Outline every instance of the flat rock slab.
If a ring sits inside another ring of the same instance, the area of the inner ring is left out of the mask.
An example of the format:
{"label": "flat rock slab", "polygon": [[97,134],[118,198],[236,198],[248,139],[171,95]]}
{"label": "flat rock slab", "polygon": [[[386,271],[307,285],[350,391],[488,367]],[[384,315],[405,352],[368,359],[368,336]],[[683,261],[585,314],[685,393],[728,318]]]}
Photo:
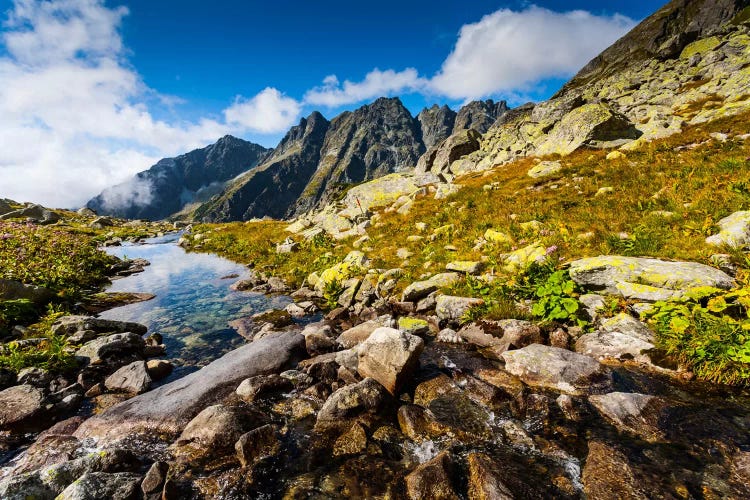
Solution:
{"label": "flat rock slab", "polygon": [[200,370],[175,381],[116,405],[83,423],[76,433],[78,438],[94,438],[104,442],[115,442],[134,433],[151,431],[166,434],[177,435],[204,408],[221,400],[233,392],[242,380],[257,375],[280,372],[294,364],[305,351],[304,336],[291,332],[270,335],[232,351]]}
{"label": "flat rock slab", "polygon": [[632,299],[650,302],[673,299],[681,296],[692,288],[708,286],[723,289],[730,289],[735,286],[735,282],[729,275],[715,268],[694,262],[678,262],[647,258],[616,256],[599,256],[577,260],[571,263],[569,271],[570,277],[578,284],[587,289],[598,290]]}
{"label": "flat rock slab", "polygon": [[593,392],[600,392],[611,386],[612,381],[611,374],[608,369],[590,357],[563,349],[539,344],[533,344],[521,349],[504,352],[502,356],[506,363],[505,367],[508,372],[519,377],[525,384],[551,389],[573,395],[581,395]]}
{"label": "flat rock slab", "polygon": [[21,427],[25,428],[30,426],[37,415],[41,412],[44,399],[43,393],[38,389],[30,385],[19,385],[0,391],[0,430],[12,429]]}

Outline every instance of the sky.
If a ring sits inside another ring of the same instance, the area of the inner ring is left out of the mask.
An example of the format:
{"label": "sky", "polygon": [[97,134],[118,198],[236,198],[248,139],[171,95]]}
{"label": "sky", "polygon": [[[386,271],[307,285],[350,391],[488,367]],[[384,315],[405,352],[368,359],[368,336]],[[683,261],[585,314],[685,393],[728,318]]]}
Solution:
{"label": "sky", "polygon": [[55,207],[77,208],[106,187],[122,182],[164,157],[173,156],[210,144],[227,133],[273,148],[289,128],[315,109],[330,118],[384,96],[398,96],[415,116],[426,105],[447,104],[455,109],[474,99],[506,99],[511,106],[547,99],[588,61],[661,6],[662,0],[623,1],[559,0],[517,1],[380,0],[376,3],[329,0],[306,1],[196,0],[0,0],[0,196]]}

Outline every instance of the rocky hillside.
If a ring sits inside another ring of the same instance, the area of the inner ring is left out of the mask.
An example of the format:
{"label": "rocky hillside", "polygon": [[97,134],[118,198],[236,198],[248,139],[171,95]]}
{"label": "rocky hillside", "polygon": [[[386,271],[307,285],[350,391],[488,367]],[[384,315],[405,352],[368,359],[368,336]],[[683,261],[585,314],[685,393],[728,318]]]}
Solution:
{"label": "rocky hillside", "polygon": [[86,206],[100,214],[125,218],[157,220],[166,218],[182,210],[188,204],[205,199],[221,190],[226,182],[260,163],[267,155],[269,150],[259,145],[226,135],[214,144],[174,158],[162,159],[148,170],[138,173],[133,179],[107,189],[88,202]]}
{"label": "rocky hillside", "polygon": [[329,123],[318,113],[314,113],[291,130],[264,163],[231,183],[225,190],[195,210],[193,217],[198,220],[218,222],[236,220],[246,220],[268,216],[279,218],[298,216],[322,207],[336,199],[339,193],[352,185],[371,180],[393,173],[411,171],[425,150],[443,141],[455,131],[471,127],[483,133],[508,109],[505,102],[477,101],[468,104],[455,113],[446,106],[425,109],[415,119],[397,98],[382,98],[351,112],[344,112]]}

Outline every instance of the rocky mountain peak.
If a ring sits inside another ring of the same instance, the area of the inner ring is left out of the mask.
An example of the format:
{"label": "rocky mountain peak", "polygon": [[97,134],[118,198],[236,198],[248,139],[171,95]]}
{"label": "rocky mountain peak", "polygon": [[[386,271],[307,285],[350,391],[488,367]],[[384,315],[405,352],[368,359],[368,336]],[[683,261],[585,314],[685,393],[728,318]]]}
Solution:
{"label": "rocky mountain peak", "polygon": [[661,59],[669,59],[679,56],[684,47],[696,40],[710,35],[718,28],[731,21],[750,6],[750,0],[672,0],[591,61],[553,97],[559,97],[574,89],[615,74],[634,63],[654,58]]}
{"label": "rocky mountain peak", "polygon": [[491,99],[484,101],[473,101],[467,104],[460,109],[456,116],[453,133],[468,129],[473,129],[481,133],[485,133],[495,122],[500,117],[509,110],[506,101],[501,101],[496,103]]}
{"label": "rocky mountain peak", "polygon": [[426,149],[429,149],[449,136],[454,126],[457,113],[445,105],[442,106],[434,105],[432,107],[423,109],[417,116],[417,120],[420,124],[422,132],[422,139]]}

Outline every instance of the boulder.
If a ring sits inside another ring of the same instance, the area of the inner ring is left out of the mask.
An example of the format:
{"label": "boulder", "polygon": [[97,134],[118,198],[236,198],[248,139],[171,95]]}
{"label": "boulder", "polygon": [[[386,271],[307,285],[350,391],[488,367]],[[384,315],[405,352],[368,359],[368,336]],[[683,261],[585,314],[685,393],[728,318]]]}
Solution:
{"label": "boulder", "polygon": [[393,173],[354,187],[349,190],[342,202],[352,214],[365,213],[373,209],[388,206],[392,204],[402,196],[407,196],[416,192],[419,188],[410,177],[397,173]]}
{"label": "boulder", "polygon": [[430,172],[438,174],[445,172],[450,172],[450,168],[453,162],[479,149],[480,147],[481,134],[474,129],[469,129],[457,132],[446,139],[438,146],[434,152],[425,153],[426,159],[421,165],[424,172]]}
{"label": "boulder", "polygon": [[505,369],[510,373],[517,376],[525,383],[531,386],[542,387],[573,395],[580,395],[604,390],[611,386],[612,381],[611,374],[608,369],[589,357],[563,349],[539,344],[535,344],[516,350],[504,352],[502,356],[505,361]]}
{"label": "boulder", "polygon": [[290,391],[294,389],[294,384],[287,378],[274,374],[268,375],[259,375],[245,379],[240,383],[235,392],[243,400],[251,403],[272,395]]}
{"label": "boulder", "polygon": [[628,118],[602,103],[589,103],[573,109],[562,117],[562,118],[542,141],[536,149],[536,156],[542,156],[552,154],[568,155],[584,145],[597,146],[614,141],[625,139],[635,140],[641,135]]}
{"label": "boulder", "polygon": [[134,473],[126,473],[87,472],[73,482],[58,496],[55,500],[99,500],[103,499],[120,500],[137,500],[140,496],[140,488],[141,476]]}
{"label": "boulder", "polygon": [[455,283],[460,279],[460,274],[453,272],[436,274],[427,280],[415,282],[406,287],[402,295],[402,301],[409,302],[417,301],[427,296],[441,288],[449,286]]}
{"label": "boulder", "polygon": [[145,347],[145,341],[141,336],[130,332],[120,333],[98,338],[84,344],[81,348],[77,350],[75,355],[84,362],[91,365],[101,364],[110,359],[118,360],[123,359],[127,359],[132,356],[139,357],[143,354]]}
{"label": "boulder", "polygon": [[345,386],[332,393],[318,413],[316,425],[336,424],[342,419],[347,419],[376,412],[385,404],[388,398],[388,392],[382,385],[372,378],[366,378],[359,383]]}
{"label": "boulder", "polygon": [[562,168],[561,162],[557,161],[542,161],[530,169],[527,173],[528,176],[532,178],[538,178],[548,176],[559,172]]}
{"label": "boulder", "polygon": [[713,246],[727,246],[735,248],[746,248],[750,242],[750,211],[738,211],[720,220],[717,224],[720,229],[719,233],[706,238],[706,243]]}
{"label": "boulder", "polygon": [[32,285],[26,285],[14,280],[4,279],[0,279],[0,300],[14,300],[23,299],[31,301],[38,305],[47,304],[54,296],[53,292],[46,288]]}
{"label": "boulder", "polygon": [[626,313],[621,313],[616,316],[603,321],[598,331],[582,335],[576,342],[575,347],[576,352],[587,355],[599,360],[607,358],[613,358],[619,360],[634,360],[639,362],[650,363],[650,358],[645,352],[655,348],[653,334],[645,324]]}
{"label": "boulder", "polygon": [[410,499],[415,500],[429,499],[434,500],[458,500],[460,497],[454,488],[451,480],[453,465],[449,452],[444,451],[429,461],[420,465],[405,478],[407,495]]}
{"label": "boulder", "polygon": [[199,449],[204,453],[215,453],[231,449],[242,435],[257,422],[248,411],[242,408],[230,407],[220,404],[207,407],[195,416],[186,426],[175,443],[175,454],[191,456]]}
{"label": "boulder", "polygon": [[277,373],[289,368],[304,355],[304,336],[291,332],[273,334],[229,352],[200,370],[165,385],[116,405],[89,419],[76,432],[76,436],[82,438],[91,437],[99,439],[101,443],[114,441],[139,432],[157,432],[169,435],[179,434],[189,421],[205,407],[221,400],[233,392],[242,380],[260,374]]}
{"label": "boulder", "polygon": [[692,288],[708,286],[723,289],[730,289],[735,286],[735,282],[729,275],[715,268],[694,262],[677,262],[648,258],[613,256],[600,256],[577,260],[570,264],[569,273],[571,278],[582,287],[645,302],[674,299],[682,296]]}
{"label": "boulder", "polygon": [[401,331],[413,335],[424,335],[429,332],[430,326],[426,320],[407,316],[403,316],[398,319],[397,327]]}
{"label": "boulder", "polygon": [[547,251],[538,241],[531,244],[508,253],[502,254],[499,257],[502,262],[502,268],[506,273],[515,274],[524,271],[533,263],[537,263],[541,264],[547,260]]}
{"label": "boulder", "polygon": [[485,266],[484,262],[478,261],[455,261],[447,264],[445,269],[448,271],[452,271],[465,274],[473,275],[477,275],[483,271]]}
{"label": "boulder", "polygon": [[348,349],[360,344],[366,340],[374,331],[382,326],[380,322],[373,320],[372,321],[368,321],[355,326],[341,333],[337,339],[337,341],[344,349]]}
{"label": "boulder", "polygon": [[467,462],[469,474],[468,481],[469,485],[468,490],[468,497],[473,500],[512,500],[515,498],[513,494],[503,482],[495,460],[483,453],[479,452],[472,452],[467,457]]}
{"label": "boulder", "polygon": [[402,331],[386,327],[381,327],[374,331],[359,347],[358,366],[357,370],[362,377],[370,377],[378,382],[389,391],[392,395],[396,395],[403,384],[413,373],[419,362],[419,358],[424,346],[424,342],[421,338]]}
{"label": "boulder", "polygon": [[37,421],[37,419],[43,411],[44,405],[44,395],[41,390],[30,385],[17,385],[4,390],[0,392],[0,430],[19,430],[31,428],[44,428],[46,423]]}
{"label": "boulder", "polygon": [[144,500],[161,500],[164,485],[167,479],[169,468],[168,462],[158,461],[153,463],[147,472],[141,484],[141,490],[143,494]]}
{"label": "boulder", "polygon": [[162,379],[168,376],[172,372],[173,368],[172,363],[166,360],[156,359],[158,360],[149,360],[146,364],[147,369],[148,373],[152,380],[157,381]]}
{"label": "boulder", "polygon": [[505,233],[495,230],[491,229],[487,229],[484,234],[484,238],[487,242],[497,244],[505,244],[509,245],[513,243],[513,238]]}
{"label": "boulder", "polygon": [[53,324],[51,328],[51,332],[56,335],[62,335],[69,336],[81,331],[91,330],[98,334],[111,333],[122,333],[131,332],[139,335],[143,335],[147,333],[147,327],[138,323],[130,322],[124,322],[79,315],[71,315],[59,318]]}
{"label": "boulder", "polygon": [[242,435],[235,444],[235,451],[238,459],[243,467],[252,466],[264,457],[277,455],[281,449],[281,443],[277,435],[276,428],[270,424],[266,424]]}
{"label": "boulder", "polygon": [[589,401],[600,414],[620,431],[629,433],[651,442],[665,439],[665,432],[662,427],[667,422],[662,422],[663,411],[668,405],[667,401],[661,398],[649,395],[634,393],[613,392],[606,394],[589,396]]}
{"label": "boulder", "polygon": [[108,390],[116,392],[124,392],[134,394],[140,394],[149,390],[152,381],[145,361],[136,361],[122,367],[105,379],[105,386]]}
{"label": "boulder", "polygon": [[484,301],[482,299],[444,295],[441,295],[436,298],[435,312],[439,319],[455,323],[460,321],[466,312],[473,307],[484,305]]}

